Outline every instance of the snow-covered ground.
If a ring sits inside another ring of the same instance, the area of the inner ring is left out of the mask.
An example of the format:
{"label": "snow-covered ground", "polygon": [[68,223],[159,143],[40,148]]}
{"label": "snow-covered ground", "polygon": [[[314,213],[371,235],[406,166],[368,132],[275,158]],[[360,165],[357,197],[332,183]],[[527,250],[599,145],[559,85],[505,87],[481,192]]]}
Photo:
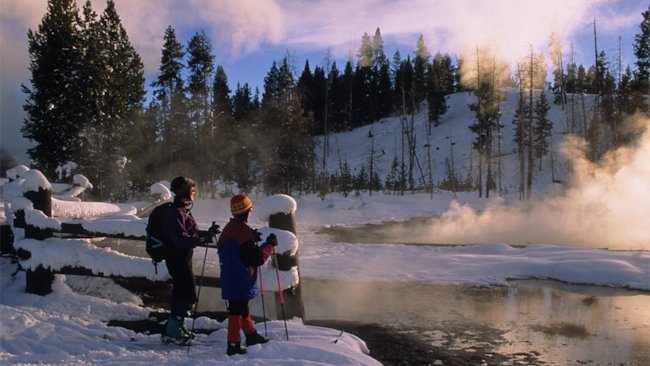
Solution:
{"label": "snow-covered ground", "polygon": [[0,363],[7,365],[45,364],[50,365],[147,365],[154,364],[177,365],[219,365],[223,364],[260,365],[340,365],[345,364],[374,365],[379,364],[367,355],[365,343],[356,336],[330,329],[303,325],[298,319],[287,322],[291,341],[284,340],[284,324],[280,321],[267,321],[269,336],[274,341],[263,346],[250,347],[248,354],[231,358],[225,355],[226,325],[204,317],[196,319],[195,329],[219,329],[208,335],[200,334],[191,348],[161,344],[159,335],[140,334],[120,327],[109,327],[104,322],[111,319],[124,320],[146,319],[150,309],[139,307],[127,293],[115,293],[120,288],[102,281],[87,281],[85,285],[100,296],[104,293],[113,293],[111,300],[73,292],[63,277],[58,277],[51,293],[44,297],[24,293],[24,272],[12,278],[9,260],[2,257],[2,282]]}
{"label": "snow-covered ground", "polygon": [[[228,358],[225,354],[225,326],[207,318],[198,318],[196,328],[219,329],[208,335],[200,335],[195,347],[188,354],[187,349],[160,345],[159,336],[140,334],[118,327],[107,327],[104,322],[111,319],[130,320],[146,318],[151,309],[142,308],[134,296],[96,279],[80,284],[69,285],[64,276],[58,276],[52,294],[43,297],[24,293],[24,272],[12,275],[15,268],[5,257],[2,264],[0,360],[8,364],[25,364],[41,362],[48,364],[161,364],[205,364],[308,365],[377,364],[366,352],[365,343],[355,336],[336,330],[303,325],[297,318],[289,321],[290,342],[284,339],[284,324],[280,321],[267,322],[272,343],[253,347],[247,355]],[[307,278],[342,279],[360,281],[376,279],[391,282],[407,281],[412,282],[484,285],[507,285],[506,280],[512,278],[550,278],[568,282],[650,290],[650,253],[642,250],[620,251],[565,245],[538,243],[522,247],[497,242],[463,246],[444,246],[385,244],[353,244],[331,241],[328,235],[316,234],[316,230],[328,225],[345,225],[349,227],[388,218],[395,220],[444,212],[451,202],[442,195],[433,200],[427,195],[388,196],[374,195],[372,200],[365,196],[347,198],[336,196],[322,200],[310,195],[297,199],[298,237],[301,244],[300,251],[301,275]],[[227,219],[228,199],[197,201],[193,210],[201,225],[206,226],[213,220],[222,223]],[[148,260],[128,257],[107,249],[106,254],[129,262],[112,270],[118,274],[123,271],[129,274],[153,271]],[[217,268],[217,255],[211,250],[208,254],[207,266],[213,270]],[[51,252],[52,263],[67,261]],[[258,217],[251,220],[254,226],[265,225]],[[196,255],[196,265],[201,266],[202,255]],[[81,293],[75,292],[70,287],[86,289]],[[95,259],[80,256],[89,264]],[[255,202],[263,202],[262,197],[255,197]]]}

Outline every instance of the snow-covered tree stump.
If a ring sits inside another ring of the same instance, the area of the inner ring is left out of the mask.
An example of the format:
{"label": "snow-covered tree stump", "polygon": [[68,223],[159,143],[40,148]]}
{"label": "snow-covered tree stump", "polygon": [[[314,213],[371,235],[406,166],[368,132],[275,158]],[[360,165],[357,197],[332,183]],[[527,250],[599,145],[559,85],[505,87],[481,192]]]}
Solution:
{"label": "snow-covered tree stump", "polygon": [[[275,233],[278,237],[278,245],[276,249],[276,259],[263,267],[262,274],[265,279],[265,289],[269,291],[274,290],[270,284],[278,281],[277,289],[282,291],[276,292],[275,301],[276,315],[278,319],[285,316],[289,318],[296,317],[304,318],[304,305],[302,299],[298,260],[299,245],[296,235],[296,201],[288,195],[275,195],[267,198],[257,205],[254,212],[261,220],[269,222],[269,230],[261,230],[265,238],[269,233]],[[285,300],[283,305],[280,301]]]}

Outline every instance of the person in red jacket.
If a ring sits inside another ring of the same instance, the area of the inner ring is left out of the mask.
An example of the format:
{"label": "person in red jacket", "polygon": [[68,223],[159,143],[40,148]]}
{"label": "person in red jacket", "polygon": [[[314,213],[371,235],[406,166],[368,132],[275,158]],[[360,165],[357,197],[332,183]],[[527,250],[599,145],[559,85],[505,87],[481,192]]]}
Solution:
{"label": "person in red jacket", "polygon": [[228,313],[227,354],[230,355],[247,353],[247,349],[241,346],[241,338],[240,333],[242,329],[246,337],[246,346],[265,343],[269,341],[256,331],[249,310],[249,301],[259,294],[259,289],[257,285],[258,267],[265,263],[272,251],[273,247],[277,245],[277,237],[271,233],[260,247],[256,243],[261,241],[260,234],[248,225],[248,219],[253,206],[250,200],[245,194],[238,194],[231,198],[231,212],[233,216],[224,228],[217,242],[217,246],[221,269],[221,284],[222,298],[228,302]]}

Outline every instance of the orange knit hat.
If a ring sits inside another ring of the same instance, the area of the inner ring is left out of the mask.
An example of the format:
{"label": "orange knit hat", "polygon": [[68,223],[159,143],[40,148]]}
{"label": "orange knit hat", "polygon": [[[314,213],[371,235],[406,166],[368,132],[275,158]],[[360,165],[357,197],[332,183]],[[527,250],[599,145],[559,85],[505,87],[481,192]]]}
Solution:
{"label": "orange knit hat", "polygon": [[231,199],[231,212],[234,216],[245,212],[252,208],[252,203],[250,199],[244,193],[233,196]]}

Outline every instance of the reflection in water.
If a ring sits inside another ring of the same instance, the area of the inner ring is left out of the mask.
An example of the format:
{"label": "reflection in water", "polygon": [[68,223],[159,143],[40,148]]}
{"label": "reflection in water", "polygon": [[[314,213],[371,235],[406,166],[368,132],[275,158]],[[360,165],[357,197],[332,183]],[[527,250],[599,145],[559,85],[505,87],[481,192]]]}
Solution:
{"label": "reflection in water", "polygon": [[553,365],[576,365],[587,364],[602,365],[623,363],[645,365],[650,364],[650,313],[647,309],[650,304],[650,294],[592,286],[575,286],[546,281],[518,281],[510,287],[486,287],[440,286],[424,284],[368,283],[345,283],[326,280],[303,279],[303,295],[308,319],[333,319],[385,324],[404,330],[413,330],[428,338],[433,346],[468,349],[491,347],[493,351],[515,359],[518,354],[536,354],[541,362]]}

